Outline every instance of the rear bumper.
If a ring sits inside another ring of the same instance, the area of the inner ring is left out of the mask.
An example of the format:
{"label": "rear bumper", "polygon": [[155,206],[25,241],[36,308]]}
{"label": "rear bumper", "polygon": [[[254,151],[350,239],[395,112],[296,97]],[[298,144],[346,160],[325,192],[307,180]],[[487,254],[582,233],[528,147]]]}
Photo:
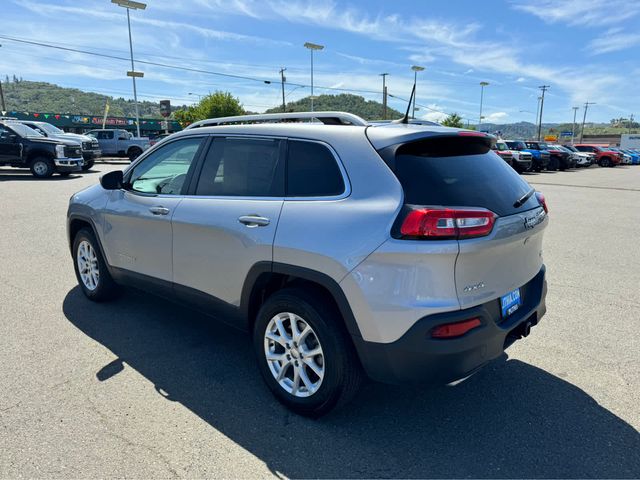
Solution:
{"label": "rear bumper", "polygon": [[[544,265],[539,273],[521,289],[523,305],[509,318],[502,320],[499,298],[478,306],[458,311],[432,315],[420,319],[397,341],[390,343],[369,342],[354,338],[354,342],[364,368],[368,375],[374,380],[386,383],[427,383],[446,384],[469,376],[491,360],[500,356],[505,349],[521,337],[528,335],[530,327],[537,324],[546,311],[545,299],[547,290],[545,275]],[[438,325],[471,319],[478,317],[482,324],[461,337],[453,339],[433,339],[429,333]]]}

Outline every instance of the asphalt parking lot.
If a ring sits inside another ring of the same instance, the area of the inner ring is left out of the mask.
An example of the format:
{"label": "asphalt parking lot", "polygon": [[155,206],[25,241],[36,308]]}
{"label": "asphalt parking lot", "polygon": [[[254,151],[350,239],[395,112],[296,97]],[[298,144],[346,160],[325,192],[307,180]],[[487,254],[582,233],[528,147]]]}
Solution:
{"label": "asphalt parking lot", "polygon": [[128,162],[98,163],[89,174],[37,181],[27,172],[0,167],[0,451],[0,477],[122,477],[147,478],[196,477],[488,477],[640,477],[640,298],[640,165],[527,175],[527,180],[546,195],[552,220],[544,241],[549,284],[547,315],[530,336],[511,347],[507,355],[457,387],[421,388],[368,384],[352,405],[317,422],[291,415],[273,399],[259,377],[247,337],[159,299],[130,292],[110,304],[93,304],[84,298],[76,284],[65,233],[65,214],[70,194],[97,181],[101,172],[125,167]]}

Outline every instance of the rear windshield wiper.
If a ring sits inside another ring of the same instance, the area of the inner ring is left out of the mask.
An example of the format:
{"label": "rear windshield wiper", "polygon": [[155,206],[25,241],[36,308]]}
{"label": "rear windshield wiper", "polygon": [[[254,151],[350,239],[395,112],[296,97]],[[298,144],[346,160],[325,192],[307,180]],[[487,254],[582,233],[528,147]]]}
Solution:
{"label": "rear windshield wiper", "polygon": [[522,206],[535,192],[535,188],[533,188],[525,194],[516,201],[513,205],[514,208],[518,208]]}

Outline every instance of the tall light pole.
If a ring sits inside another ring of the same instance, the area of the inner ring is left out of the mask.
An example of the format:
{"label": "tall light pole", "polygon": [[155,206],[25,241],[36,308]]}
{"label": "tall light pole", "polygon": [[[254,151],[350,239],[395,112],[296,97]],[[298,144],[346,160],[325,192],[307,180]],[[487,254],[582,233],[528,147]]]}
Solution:
{"label": "tall light pole", "polygon": [[133,83],[134,101],[136,118],[137,136],[140,137],[140,126],[136,84],[136,77],[142,78],[145,75],[141,72],[135,72],[132,43],[132,39],[130,21],[130,9],[138,10],[138,9],[142,10],[146,9],[147,4],[128,0],[111,0],[111,2],[119,6],[126,8],[130,49],[131,67],[131,71],[127,72],[127,76],[131,76]]}
{"label": "tall light pole", "polygon": [[383,82],[383,120],[386,120],[387,116],[387,97],[386,76],[390,75],[388,73],[383,73],[379,75],[382,76]]}
{"label": "tall light pole", "polygon": [[482,117],[483,103],[483,97],[484,87],[489,85],[489,83],[481,80],[480,84],[481,88],[480,107],[479,115],[478,130],[480,130],[480,124],[481,126],[483,115]]}
{"label": "tall light pole", "polygon": [[577,107],[572,107],[572,108],[574,112],[573,122],[572,129],[572,137],[571,142],[573,146],[575,142],[575,136],[576,118],[577,112],[579,108],[579,107],[575,106]]}
{"label": "tall light pole", "polygon": [[412,118],[414,118],[415,119],[416,101],[417,94],[415,90],[417,86],[417,73],[425,70],[425,68],[421,66],[417,66],[415,65],[410,68],[414,71],[414,94],[413,105]]}
{"label": "tall light pole", "polygon": [[595,103],[593,102],[585,102],[584,107],[584,112],[582,125],[581,130],[580,139],[580,143],[582,143],[583,139],[584,129],[588,107],[591,105],[595,105]]}
{"label": "tall light pole", "polygon": [[540,103],[540,109],[539,116],[538,129],[537,140],[540,141],[541,139],[541,128],[543,112],[545,91],[551,86],[545,85],[539,87],[542,91],[542,93]]}
{"label": "tall light pole", "polygon": [[204,95],[191,92],[189,92],[188,95],[191,96],[197,96],[199,101],[200,99],[201,101],[201,99]]}
{"label": "tall light pole", "polygon": [[311,58],[311,98],[310,96],[311,104],[311,112],[315,111],[314,110],[314,87],[313,64],[313,54],[315,50],[319,51],[325,48],[321,45],[307,42],[304,45],[304,47],[310,50]]}

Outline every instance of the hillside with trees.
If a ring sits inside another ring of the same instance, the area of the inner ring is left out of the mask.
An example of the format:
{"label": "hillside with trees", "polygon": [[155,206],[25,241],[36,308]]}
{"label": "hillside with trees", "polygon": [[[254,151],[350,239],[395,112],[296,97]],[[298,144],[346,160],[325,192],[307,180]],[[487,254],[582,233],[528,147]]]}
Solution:
{"label": "hillside with trees", "polygon": [[[323,95],[317,96],[314,100],[314,111],[343,111],[357,115],[367,120],[378,120],[383,119],[383,105],[379,102],[370,100],[366,100],[361,96],[350,94],[341,94],[337,95]],[[306,97],[294,102],[290,102],[286,104],[286,112],[297,112],[310,111],[311,107],[310,98]],[[387,108],[387,119],[396,119],[400,118],[404,115],[393,108]],[[282,113],[282,108],[278,107],[267,110],[266,113]]]}
{"label": "hillside with trees", "polygon": [[[52,112],[66,114],[99,115],[103,114],[106,102],[109,101],[110,107],[109,116],[126,116],[131,117],[135,116],[135,108],[133,100],[118,98],[91,92],[86,92],[78,89],[61,87],[52,83],[27,81],[14,77],[10,79],[7,75],[2,83],[7,111]],[[159,102],[139,101],[139,111],[141,117],[151,117],[156,118],[160,117]]]}

